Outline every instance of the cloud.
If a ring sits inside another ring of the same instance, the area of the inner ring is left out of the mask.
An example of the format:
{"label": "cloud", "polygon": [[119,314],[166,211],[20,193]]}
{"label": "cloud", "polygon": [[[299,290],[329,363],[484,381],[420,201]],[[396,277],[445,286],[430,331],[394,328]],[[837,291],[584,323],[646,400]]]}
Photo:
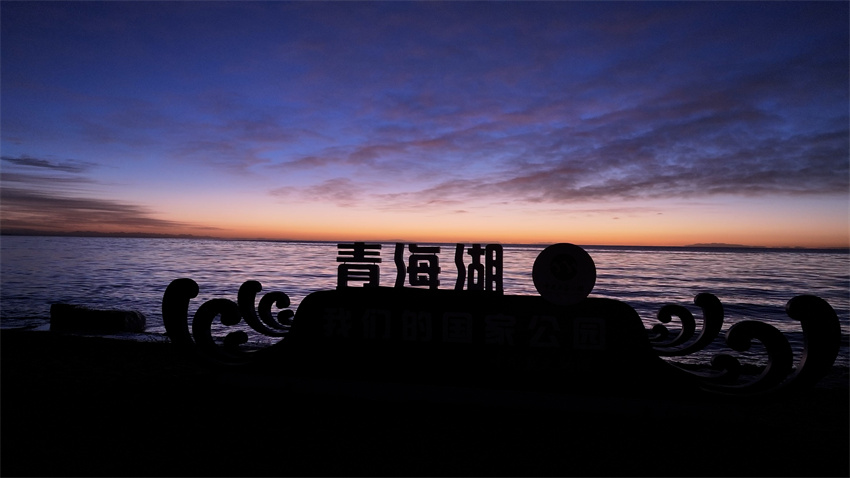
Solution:
{"label": "cloud", "polygon": [[0,192],[3,211],[2,230],[23,229],[55,231],[98,230],[105,228],[133,233],[140,230],[155,230],[159,231],[186,227],[187,224],[153,218],[151,211],[139,206],[120,202],[100,199],[72,197],[46,192],[4,187]]}
{"label": "cloud", "polygon": [[842,130],[810,135],[796,135],[786,138],[768,138],[748,144],[725,145],[720,137],[716,143],[689,145],[687,141],[664,144],[668,131],[660,128],[632,138],[594,147],[580,147],[558,157],[559,144],[551,144],[551,150],[539,153],[557,159],[537,165],[518,163],[515,169],[473,178],[444,180],[435,185],[414,191],[382,194],[380,199],[390,209],[429,205],[455,205],[486,198],[528,203],[577,204],[588,201],[619,202],[640,199],[681,199],[725,195],[746,197],[755,196],[845,195],[850,187],[847,154],[848,132]]}
{"label": "cloud", "polygon": [[291,200],[295,200],[329,202],[333,203],[340,207],[350,207],[358,205],[365,198],[366,187],[353,181],[348,178],[333,178],[311,186],[297,187],[288,187],[278,188],[270,191],[270,195],[285,198]]}
{"label": "cloud", "polygon": [[19,171],[8,171],[7,167],[0,174],[0,206],[2,210],[0,230],[70,231],[93,230],[116,232],[166,232],[170,230],[195,228],[189,224],[156,218],[155,212],[144,207],[121,201],[86,196],[98,182],[81,173],[88,173],[95,167],[94,163],[84,161],[70,160],[57,162],[28,156],[14,157],[3,156],[1,160]]}
{"label": "cloud", "polygon": [[[482,199],[529,203],[577,204],[583,201],[625,201],[637,199],[679,199],[725,195],[745,197],[759,196],[844,195],[850,187],[847,153],[850,136],[846,128],[828,129],[788,134],[781,117],[758,109],[718,107],[708,99],[698,98],[680,106],[678,114],[649,119],[639,107],[621,111],[606,118],[544,131],[511,133],[509,124],[492,123],[485,129],[450,132],[442,137],[356,147],[345,151],[338,149],[326,156],[304,157],[285,166],[309,170],[316,167],[338,172],[342,167],[352,168],[353,176],[325,181],[318,186],[301,189],[301,195],[347,205],[366,200],[374,201],[382,209],[403,209],[427,207],[454,207]],[[379,187],[365,186],[371,175],[382,179]]]}
{"label": "cloud", "polygon": [[19,166],[51,170],[70,173],[80,173],[90,171],[95,165],[95,163],[75,160],[68,160],[57,162],[26,156],[15,157],[5,156],[1,156],[0,160]]}
{"label": "cloud", "polygon": [[[414,88],[394,83],[393,66],[369,86],[373,92],[367,115],[384,121],[351,125],[361,140],[353,144],[319,149],[279,164],[279,168],[320,169],[336,174],[343,167],[354,171],[353,178],[377,174],[405,185],[377,193],[390,207],[415,202],[452,204],[483,196],[536,203],[647,198],[683,198],[723,194],[745,196],[843,194],[848,188],[847,50],[830,47],[833,37],[803,26],[813,39],[785,50],[763,49],[773,41],[791,42],[771,29],[766,39],[752,39],[744,25],[724,26],[721,20],[700,24],[700,31],[710,34],[707,39],[690,31],[702,8],[665,13],[656,11],[626,28],[590,28],[597,37],[608,30],[616,38],[635,41],[615,47],[609,38],[591,53],[577,52],[569,45],[541,43],[539,49],[548,50],[537,69],[525,69],[511,57],[476,61],[460,75],[446,63],[444,76],[435,79],[424,65],[425,59],[442,64],[436,53],[443,46],[421,45],[415,53],[424,63],[413,62]],[[550,76],[560,65],[547,63],[595,56],[603,60],[576,71],[565,71],[562,80]],[[651,27],[663,32],[675,31],[681,45],[653,36],[632,38]],[[392,46],[383,52],[385,61],[402,57]],[[631,51],[644,53],[637,61]],[[475,31],[467,44],[476,44]],[[516,88],[501,88],[518,81]],[[676,26],[673,19],[688,20]]]}

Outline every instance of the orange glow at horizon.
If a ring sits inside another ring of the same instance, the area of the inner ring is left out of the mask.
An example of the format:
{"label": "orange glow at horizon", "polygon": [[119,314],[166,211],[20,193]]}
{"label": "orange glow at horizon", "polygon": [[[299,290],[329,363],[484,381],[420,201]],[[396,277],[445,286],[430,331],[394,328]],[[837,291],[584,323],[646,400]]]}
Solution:
{"label": "orange glow at horizon", "polygon": [[649,217],[583,217],[561,218],[549,215],[535,217],[534,213],[503,215],[496,218],[476,217],[471,214],[450,214],[427,217],[417,215],[401,218],[394,214],[370,214],[351,211],[310,210],[312,214],[274,214],[257,212],[206,223],[211,229],[185,228],[172,228],[155,231],[161,233],[209,236],[227,239],[256,239],[310,241],[399,241],[429,243],[502,243],[528,244],[566,242],[588,245],[657,246],[682,246],[700,243],[720,243],[767,247],[850,248],[848,224],[824,224],[805,217],[789,217],[784,227],[771,220],[759,225],[751,216],[736,221],[707,221],[702,217],[688,218],[676,215]]}

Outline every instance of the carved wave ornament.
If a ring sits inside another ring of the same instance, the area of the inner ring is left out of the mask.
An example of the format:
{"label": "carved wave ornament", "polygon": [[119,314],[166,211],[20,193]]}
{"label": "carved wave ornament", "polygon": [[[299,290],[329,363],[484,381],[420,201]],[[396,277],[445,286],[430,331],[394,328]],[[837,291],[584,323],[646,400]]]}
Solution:
{"label": "carved wave ornament", "polygon": [[[734,323],[721,339],[725,310],[717,296],[700,292],[693,301],[703,314],[699,321],[687,306],[664,304],[657,313],[658,324],[647,330],[635,309],[619,300],[589,297],[597,276],[592,258],[578,246],[563,243],[546,247],[536,259],[531,276],[540,296],[507,296],[502,289],[502,248],[498,245],[456,245],[455,264],[458,271],[454,289],[439,289],[439,248],[409,245],[405,262],[405,244],[396,244],[393,257],[398,273],[394,287],[379,286],[380,244],[351,243],[339,245],[337,289],[309,293],[293,314],[288,296],[282,292],[267,292],[256,302],[262,287],[258,281],[247,281],[239,288],[236,301],[217,297],[201,304],[189,320],[189,305],[199,294],[199,285],[188,277],[171,281],[163,295],[162,312],[167,334],[174,345],[215,365],[271,374],[340,377],[390,381],[410,381],[598,393],[758,396],[783,394],[810,388],[829,372],[839,354],[841,331],[837,314],[825,300],[812,295],[797,295],[786,304],[786,315],[799,322],[805,345],[797,363],[788,338],[774,326],[751,319]],[[261,350],[245,347],[250,338],[243,325],[222,337],[213,337],[213,324],[218,319],[218,329],[245,324],[259,335],[277,340]],[[735,353],[748,351],[758,342],[766,357],[762,366],[742,363]],[[719,345],[726,347],[700,368],[675,362],[675,358],[702,356]]]}

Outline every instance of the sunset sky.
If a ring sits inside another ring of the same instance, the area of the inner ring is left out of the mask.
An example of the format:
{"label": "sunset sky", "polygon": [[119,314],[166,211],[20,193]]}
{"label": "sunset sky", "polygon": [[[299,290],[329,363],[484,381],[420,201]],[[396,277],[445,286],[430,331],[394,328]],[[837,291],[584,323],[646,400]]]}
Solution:
{"label": "sunset sky", "polygon": [[4,2],[0,3],[0,124],[2,144],[0,211],[4,233],[25,230],[169,233],[234,238],[333,240],[403,240],[425,242],[568,242],[587,245],[680,245],[715,242],[771,246],[850,246],[850,158],[848,2],[711,2],[683,3],[547,2],[543,3],[353,2]]}

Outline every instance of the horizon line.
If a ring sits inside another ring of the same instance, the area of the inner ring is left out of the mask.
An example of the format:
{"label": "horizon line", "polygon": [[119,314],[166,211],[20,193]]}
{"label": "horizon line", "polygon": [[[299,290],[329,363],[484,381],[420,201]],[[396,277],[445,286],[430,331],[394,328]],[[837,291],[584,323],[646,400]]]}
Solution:
{"label": "horizon line", "polygon": [[[65,231],[13,230],[0,230],[0,236],[61,237],[147,238],[154,239],[176,239],[267,242],[338,243],[364,242],[373,243],[453,244],[480,243],[514,245],[525,246],[543,246],[556,243],[547,241],[537,242],[519,242],[515,243],[496,241],[412,241],[408,239],[356,240],[347,239],[343,240],[275,238],[251,237],[226,237],[188,234],[132,232]],[[795,246],[791,245],[777,246],[752,245],[716,242],[675,245],[645,245],[623,244],[576,244],[582,247],[602,248],[675,248],[722,249],[790,250],[800,251],[807,250],[841,251],[850,252],[850,245],[844,246]]]}

